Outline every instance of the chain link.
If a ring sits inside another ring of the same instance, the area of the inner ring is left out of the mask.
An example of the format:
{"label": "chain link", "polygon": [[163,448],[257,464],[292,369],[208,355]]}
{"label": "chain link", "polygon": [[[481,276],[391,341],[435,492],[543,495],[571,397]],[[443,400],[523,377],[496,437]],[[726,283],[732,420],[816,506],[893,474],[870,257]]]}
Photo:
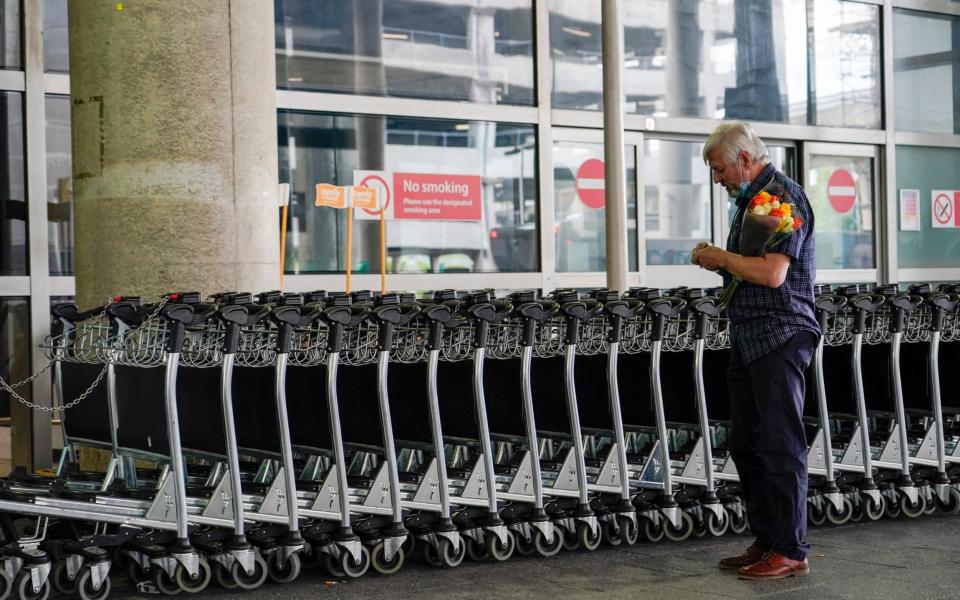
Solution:
{"label": "chain link", "polygon": [[[59,410],[65,410],[76,406],[90,395],[102,380],[108,369],[108,364],[105,364],[94,381],[79,397],[60,407],[52,406],[42,406],[27,400],[18,394],[15,389],[32,382],[51,368],[56,361],[52,359],[46,366],[26,379],[10,385],[0,376],[0,388],[8,392],[16,401],[33,410],[44,412],[51,412]],[[163,297],[146,320],[154,319],[169,300],[169,297]]]}
{"label": "chain link", "polygon": [[14,391],[13,386],[9,385],[0,377],[0,387],[10,393],[14,399],[32,410],[51,413],[58,410],[65,410],[74,407],[89,396],[99,384],[102,380],[107,371],[109,365],[105,364],[92,384],[79,396],[75,399],[61,407],[53,406],[42,406],[27,400]]}

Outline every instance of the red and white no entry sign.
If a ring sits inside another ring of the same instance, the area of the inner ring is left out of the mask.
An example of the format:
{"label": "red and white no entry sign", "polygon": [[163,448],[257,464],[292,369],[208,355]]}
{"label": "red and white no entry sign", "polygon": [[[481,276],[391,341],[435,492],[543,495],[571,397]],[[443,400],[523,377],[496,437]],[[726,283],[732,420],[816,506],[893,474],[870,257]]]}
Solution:
{"label": "red and white no entry sign", "polygon": [[856,188],[854,179],[851,173],[844,169],[838,169],[832,173],[828,181],[828,185],[827,189],[829,202],[837,212],[843,214],[849,212],[854,206],[856,199]]}
{"label": "red and white no entry sign", "polygon": [[589,208],[598,209],[603,207],[605,203],[605,166],[603,161],[598,159],[589,159],[582,164],[578,170],[576,176],[576,187],[577,193],[582,202]]}

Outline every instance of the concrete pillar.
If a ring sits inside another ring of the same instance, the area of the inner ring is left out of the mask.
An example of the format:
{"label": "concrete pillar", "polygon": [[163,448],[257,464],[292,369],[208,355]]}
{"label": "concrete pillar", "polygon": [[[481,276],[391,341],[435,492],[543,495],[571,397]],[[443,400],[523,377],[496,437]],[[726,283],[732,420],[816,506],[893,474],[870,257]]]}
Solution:
{"label": "concrete pillar", "polygon": [[236,289],[256,292],[279,285],[279,227],[277,203],[277,147],[273,2],[258,0],[129,0],[125,1],[75,0],[69,6],[69,21],[75,209],[77,302],[83,307],[104,302],[111,294],[122,293],[154,297],[166,291],[192,289],[207,293]]}

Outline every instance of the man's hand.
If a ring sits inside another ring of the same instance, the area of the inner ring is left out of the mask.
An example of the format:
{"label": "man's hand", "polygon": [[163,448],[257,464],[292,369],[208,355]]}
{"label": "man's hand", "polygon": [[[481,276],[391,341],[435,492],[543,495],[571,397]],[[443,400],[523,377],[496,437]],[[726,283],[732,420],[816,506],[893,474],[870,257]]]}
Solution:
{"label": "man's hand", "polygon": [[718,247],[703,243],[701,243],[694,249],[693,253],[692,262],[708,270],[713,272],[726,267],[729,254],[724,250]]}

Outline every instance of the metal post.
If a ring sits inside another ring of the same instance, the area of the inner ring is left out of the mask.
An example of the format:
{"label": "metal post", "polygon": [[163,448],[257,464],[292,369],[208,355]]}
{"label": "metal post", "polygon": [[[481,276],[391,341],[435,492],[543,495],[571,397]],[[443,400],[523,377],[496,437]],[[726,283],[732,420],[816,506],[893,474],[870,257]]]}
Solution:
{"label": "metal post", "polygon": [[623,104],[622,79],[624,54],[620,0],[602,0],[602,34],[604,130],[606,257],[607,287],[616,290],[626,290],[629,266],[628,251],[626,195],[625,182]]}

